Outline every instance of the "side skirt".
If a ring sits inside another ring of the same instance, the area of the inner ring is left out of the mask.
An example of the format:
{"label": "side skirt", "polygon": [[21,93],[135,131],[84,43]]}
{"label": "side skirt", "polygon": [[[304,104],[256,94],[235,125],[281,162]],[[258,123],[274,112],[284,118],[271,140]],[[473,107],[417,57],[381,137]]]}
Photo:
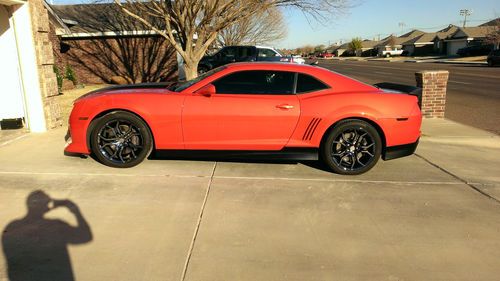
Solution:
{"label": "side skirt", "polygon": [[236,150],[157,150],[152,153],[153,158],[180,159],[189,159],[193,160],[208,159],[245,160],[308,160],[313,161],[319,159],[318,153],[318,149],[314,148],[285,148],[279,151],[250,151],[244,150],[240,151]]}

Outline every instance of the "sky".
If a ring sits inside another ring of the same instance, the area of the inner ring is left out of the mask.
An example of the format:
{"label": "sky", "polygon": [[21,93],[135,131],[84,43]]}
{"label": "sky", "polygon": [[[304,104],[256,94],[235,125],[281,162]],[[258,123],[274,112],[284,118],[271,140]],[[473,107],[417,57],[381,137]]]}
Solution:
{"label": "sky", "polygon": [[[346,42],[355,37],[360,37],[364,39],[373,39],[382,38],[391,34],[400,35],[415,28],[427,32],[433,32],[452,24],[462,26],[463,18],[459,12],[462,8],[472,10],[472,15],[468,17],[467,26],[476,26],[494,18],[500,17],[500,0],[373,0],[349,0],[355,5],[345,13],[332,16],[328,22],[309,21],[302,12],[289,8],[283,10],[288,29],[287,39],[273,43],[274,47],[291,49],[308,44],[314,45],[323,44],[327,45],[342,41]],[[53,4],[75,4],[84,2],[87,0],[52,0]],[[400,27],[398,23],[404,23],[404,27]]]}

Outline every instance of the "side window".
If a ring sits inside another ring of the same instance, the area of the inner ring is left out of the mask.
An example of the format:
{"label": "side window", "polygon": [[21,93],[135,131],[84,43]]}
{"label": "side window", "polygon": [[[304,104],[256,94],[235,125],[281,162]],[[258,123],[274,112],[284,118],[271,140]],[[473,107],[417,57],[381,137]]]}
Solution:
{"label": "side window", "polygon": [[274,57],[278,54],[276,52],[270,49],[258,49],[258,56],[261,57]]}
{"label": "side window", "polygon": [[230,74],[223,77],[212,83],[216,89],[217,94],[258,94],[281,95],[289,95],[293,94],[294,74],[293,72],[274,71],[241,71]]}
{"label": "side window", "polygon": [[309,75],[298,73],[296,93],[305,93],[310,92],[317,91],[329,88],[329,87],[322,82],[313,77]]}
{"label": "side window", "polygon": [[242,47],[238,48],[238,58],[243,59],[245,59],[253,55],[252,48],[253,47]]}
{"label": "side window", "polygon": [[219,52],[221,58],[230,59],[236,58],[236,48],[232,47],[227,47],[222,50],[221,49],[220,54]]}

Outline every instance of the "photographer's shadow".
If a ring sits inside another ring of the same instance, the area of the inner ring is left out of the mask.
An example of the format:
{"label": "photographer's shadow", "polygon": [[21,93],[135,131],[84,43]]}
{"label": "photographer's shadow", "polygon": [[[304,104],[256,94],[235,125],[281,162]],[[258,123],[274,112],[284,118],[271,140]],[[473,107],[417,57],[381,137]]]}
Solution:
{"label": "photographer's shadow", "polygon": [[[12,221],[4,230],[2,236],[3,251],[7,262],[9,281],[16,281],[20,280],[27,281],[35,280],[40,281],[59,280],[72,281],[74,277],[70,257],[68,251],[68,244],[81,244],[90,242],[92,238],[91,230],[76,204],[68,200],[53,200],[43,191],[38,190],[31,193],[27,199],[28,213],[22,218]],[[44,215],[51,210],[58,207],[65,207],[75,216],[78,226],[72,226],[62,220],[45,218]]]}

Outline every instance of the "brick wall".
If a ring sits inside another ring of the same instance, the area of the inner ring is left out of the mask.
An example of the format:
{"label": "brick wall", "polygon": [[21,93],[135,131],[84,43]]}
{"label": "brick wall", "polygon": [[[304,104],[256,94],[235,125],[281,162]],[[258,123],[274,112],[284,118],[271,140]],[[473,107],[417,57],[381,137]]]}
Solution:
{"label": "brick wall", "polygon": [[32,24],[34,42],[35,42],[38,72],[40,79],[40,86],[44,108],[46,123],[48,129],[59,127],[63,124],[59,105],[54,97],[58,95],[57,80],[54,72],[53,71],[54,59],[52,46],[50,38],[50,29],[48,12],[47,11],[43,4],[43,0],[30,0],[30,12]]}
{"label": "brick wall", "polygon": [[421,108],[422,114],[424,118],[444,118],[446,101],[447,83],[449,75],[449,71],[423,71],[415,73],[417,87],[422,88],[422,103]]}
{"label": "brick wall", "polygon": [[110,83],[112,77],[117,76],[123,77],[130,83],[148,82],[169,81],[177,79],[177,67],[176,54],[174,50],[163,38],[156,36],[152,36],[142,37],[139,36],[135,37],[126,37],[70,38],[57,38],[53,39],[53,43],[59,45],[53,50],[58,61],[55,63],[63,69],[67,65],[71,65],[76,74],[78,81],[84,84],[93,84]]}

